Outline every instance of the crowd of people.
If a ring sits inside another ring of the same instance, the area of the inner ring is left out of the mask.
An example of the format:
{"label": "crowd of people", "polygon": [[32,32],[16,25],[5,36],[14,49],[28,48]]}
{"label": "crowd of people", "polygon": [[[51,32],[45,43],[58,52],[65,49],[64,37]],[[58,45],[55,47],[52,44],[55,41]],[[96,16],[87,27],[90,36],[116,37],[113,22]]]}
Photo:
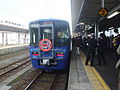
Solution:
{"label": "crowd of people", "polygon": [[[118,80],[118,90],[120,90],[120,34],[119,34],[116,36],[114,37],[112,34],[110,37],[106,37],[104,33],[101,33],[97,39],[95,39],[95,36],[93,34],[89,35],[87,36],[89,37],[83,37],[79,34],[78,36],[73,38],[72,40],[74,48],[75,47],[77,47],[77,52],[78,52],[78,48],[80,48],[83,52],[87,53],[86,56],[87,57],[85,63],[86,67],[87,66],[89,61],[90,61],[90,66],[94,66],[94,60],[96,54],[97,57],[98,65],[106,65],[107,63],[105,55],[105,53],[107,50],[107,49],[111,50],[110,49],[115,52],[116,52],[116,58],[114,59],[118,60],[116,66],[116,67],[119,71]],[[76,53],[79,54],[80,54],[80,53]]]}
{"label": "crowd of people", "polygon": [[120,43],[120,35],[115,36],[115,38],[112,34],[110,37],[106,37],[104,33],[101,33],[98,38],[99,39],[95,39],[95,38],[94,34],[87,35],[89,36],[87,37],[83,37],[79,34],[77,37],[73,37],[72,42],[73,40],[73,46],[77,47],[77,51],[78,49],[78,47],[82,50],[87,53],[86,58],[87,56],[86,60],[85,65],[88,65],[89,60],[91,62],[91,66],[94,66],[94,59],[96,54],[97,54],[97,58],[99,66],[100,65],[106,65],[107,63],[105,57],[105,52],[107,48],[112,48],[110,49],[116,50]]}

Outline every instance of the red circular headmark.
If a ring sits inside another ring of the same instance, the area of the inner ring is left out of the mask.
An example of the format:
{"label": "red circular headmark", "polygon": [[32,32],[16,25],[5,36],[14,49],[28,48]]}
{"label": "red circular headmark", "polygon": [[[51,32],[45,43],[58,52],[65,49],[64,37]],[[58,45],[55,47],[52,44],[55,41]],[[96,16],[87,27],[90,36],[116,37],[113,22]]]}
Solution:
{"label": "red circular headmark", "polygon": [[43,39],[39,42],[39,46],[42,51],[46,52],[51,50],[52,46],[52,44],[50,40],[48,39]]}

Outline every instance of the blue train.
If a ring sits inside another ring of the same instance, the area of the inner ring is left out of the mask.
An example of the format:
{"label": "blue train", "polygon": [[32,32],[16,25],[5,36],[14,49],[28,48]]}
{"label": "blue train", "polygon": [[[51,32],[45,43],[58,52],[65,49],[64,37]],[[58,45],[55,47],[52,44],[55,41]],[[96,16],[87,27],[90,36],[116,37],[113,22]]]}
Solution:
{"label": "blue train", "polygon": [[68,66],[70,55],[71,42],[71,38],[69,24],[67,21],[56,19],[42,19],[38,20],[35,21],[31,22],[30,22],[29,26],[30,32],[30,43],[29,50],[32,63],[32,65],[34,68],[38,68],[46,70],[51,70],[66,69]]}

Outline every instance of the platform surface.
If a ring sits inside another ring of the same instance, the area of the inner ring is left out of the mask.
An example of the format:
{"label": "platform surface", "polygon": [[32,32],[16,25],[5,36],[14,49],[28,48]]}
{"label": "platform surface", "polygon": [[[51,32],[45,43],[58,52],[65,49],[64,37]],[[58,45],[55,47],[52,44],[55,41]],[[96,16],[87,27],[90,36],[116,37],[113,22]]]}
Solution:
{"label": "platform surface", "polygon": [[70,63],[69,77],[68,82],[68,88],[66,89],[71,90],[111,90],[102,78],[95,68],[90,66],[90,65],[87,66],[83,63],[85,63],[86,57],[82,51],[80,51],[80,55],[79,56],[76,52],[76,51],[75,47],[73,51],[72,51]]}

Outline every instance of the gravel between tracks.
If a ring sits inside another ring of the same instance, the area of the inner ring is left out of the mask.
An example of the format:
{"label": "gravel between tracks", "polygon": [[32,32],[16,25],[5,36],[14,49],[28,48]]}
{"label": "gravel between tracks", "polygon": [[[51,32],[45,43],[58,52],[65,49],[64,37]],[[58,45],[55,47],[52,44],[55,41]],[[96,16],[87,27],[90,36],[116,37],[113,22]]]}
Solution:
{"label": "gravel between tracks", "polygon": [[37,69],[32,68],[27,74],[28,75],[23,76],[23,78],[18,81],[18,82],[14,84],[12,88],[9,89],[11,90],[24,90],[31,81],[36,77],[37,77],[37,75],[42,71]]}

